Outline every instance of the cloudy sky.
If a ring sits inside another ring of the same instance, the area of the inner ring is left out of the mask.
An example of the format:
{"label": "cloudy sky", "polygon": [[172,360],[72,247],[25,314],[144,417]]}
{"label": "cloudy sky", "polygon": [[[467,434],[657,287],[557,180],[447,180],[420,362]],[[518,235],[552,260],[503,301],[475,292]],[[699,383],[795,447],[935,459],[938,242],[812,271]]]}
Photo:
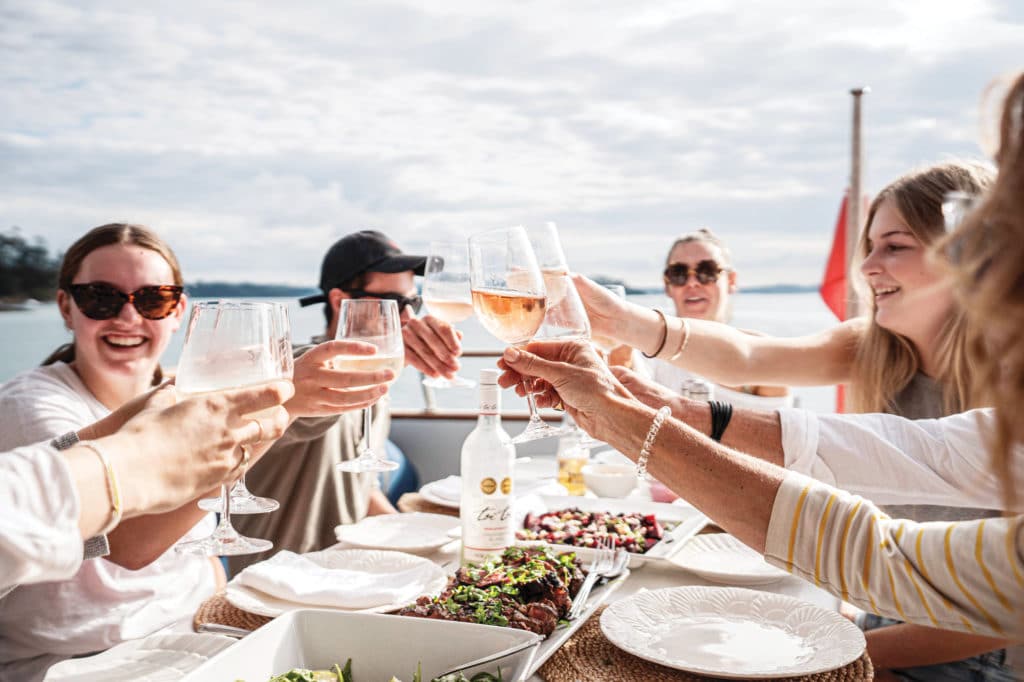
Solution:
{"label": "cloudy sky", "polygon": [[369,226],[389,232],[407,251],[424,251],[430,239],[521,223],[556,220],[573,269],[653,284],[673,235],[709,225],[732,244],[742,283],[815,282],[820,278],[849,164],[850,86],[871,85],[865,101],[866,187],[875,190],[914,165],[955,156],[978,156],[978,97],[990,78],[1021,65],[1024,11],[1018,0],[797,1],[684,0],[680,2],[482,2],[471,0],[372,2],[224,2],[181,0],[172,3],[0,0],[0,230],[15,226],[62,249],[91,226],[112,221],[142,222],[160,231],[179,253],[187,278],[314,284],[323,251],[340,235]]}

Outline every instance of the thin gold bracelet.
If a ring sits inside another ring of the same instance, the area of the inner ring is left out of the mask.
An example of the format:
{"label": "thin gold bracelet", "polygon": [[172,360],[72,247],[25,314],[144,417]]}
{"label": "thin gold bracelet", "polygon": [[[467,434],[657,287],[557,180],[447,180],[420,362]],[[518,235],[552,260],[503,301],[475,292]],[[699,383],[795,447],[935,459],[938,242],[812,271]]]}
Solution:
{"label": "thin gold bracelet", "polygon": [[108,456],[98,444],[92,441],[83,441],[78,444],[93,451],[100,459],[104,469],[107,488],[111,502],[111,518],[107,525],[98,533],[105,536],[121,522],[123,511],[121,493],[117,474]]}
{"label": "thin gold bracelet", "polygon": [[679,345],[675,353],[669,358],[669,362],[675,362],[683,353],[687,347],[690,336],[690,326],[687,318],[681,318],[682,324],[683,335]]}

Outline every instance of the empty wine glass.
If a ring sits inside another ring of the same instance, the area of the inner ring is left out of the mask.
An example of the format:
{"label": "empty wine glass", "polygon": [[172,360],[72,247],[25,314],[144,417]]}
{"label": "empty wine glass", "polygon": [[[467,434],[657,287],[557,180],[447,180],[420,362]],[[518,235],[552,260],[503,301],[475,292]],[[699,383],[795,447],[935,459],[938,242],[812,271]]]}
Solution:
{"label": "empty wine glass", "polygon": [[[177,390],[185,396],[259,384],[284,377],[273,307],[267,303],[218,301],[198,303],[193,307],[175,381]],[[240,536],[230,524],[231,498],[225,485],[221,485],[221,519],[211,537],[177,545],[177,551],[210,555],[240,555],[266,551],[274,546],[270,541]]]}
{"label": "empty wine glass", "polygon": [[[469,240],[473,307],[482,325],[493,335],[509,345],[522,346],[531,341],[545,320],[546,294],[542,275],[525,230],[521,226],[472,235]],[[561,431],[544,423],[540,418],[532,395],[527,391],[527,399],[530,415],[526,429],[511,440],[516,443],[559,435]]]}
{"label": "empty wine glass", "polygon": [[[278,302],[268,304],[272,307],[272,319],[273,329],[272,334],[273,346],[281,366],[281,377],[290,379],[293,375],[294,365],[291,343],[289,318],[286,304]],[[277,510],[281,504],[275,499],[254,495],[247,487],[245,482],[246,472],[243,471],[242,475],[231,489],[230,494],[231,511],[235,514],[252,514],[267,513]],[[222,505],[220,498],[207,498],[199,501],[198,506],[205,511],[216,512],[221,511]]]}
{"label": "empty wine glass", "polygon": [[[473,313],[467,241],[461,240],[456,242],[446,241],[436,241],[431,243],[422,287],[422,298],[430,314],[452,325],[468,319]],[[436,388],[471,388],[477,385],[475,381],[457,375],[451,379],[443,377],[426,377],[422,382],[425,386]]]}
{"label": "empty wine glass", "polygon": [[[341,370],[368,371],[391,369],[396,379],[404,366],[404,347],[402,339],[400,312],[396,301],[388,299],[345,299],[341,303],[336,339],[353,340],[371,344],[378,349],[375,355],[338,355],[333,360],[334,368]],[[371,447],[372,408],[363,408],[363,447],[358,457],[338,464],[338,469],[348,472],[372,472],[389,471],[398,468],[398,464],[388,460]]]}

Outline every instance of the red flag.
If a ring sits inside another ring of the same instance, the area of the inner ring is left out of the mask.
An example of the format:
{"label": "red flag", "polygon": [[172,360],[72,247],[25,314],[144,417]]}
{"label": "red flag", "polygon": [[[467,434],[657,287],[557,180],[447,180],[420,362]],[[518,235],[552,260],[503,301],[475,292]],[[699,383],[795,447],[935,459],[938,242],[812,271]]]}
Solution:
{"label": "red flag", "polygon": [[[840,321],[845,320],[847,311],[847,289],[846,270],[848,262],[846,251],[848,206],[849,191],[844,194],[837,220],[831,248],[822,283],[819,292],[824,302]],[[836,401],[836,411],[841,413],[845,411],[845,386],[840,384],[837,388]]]}

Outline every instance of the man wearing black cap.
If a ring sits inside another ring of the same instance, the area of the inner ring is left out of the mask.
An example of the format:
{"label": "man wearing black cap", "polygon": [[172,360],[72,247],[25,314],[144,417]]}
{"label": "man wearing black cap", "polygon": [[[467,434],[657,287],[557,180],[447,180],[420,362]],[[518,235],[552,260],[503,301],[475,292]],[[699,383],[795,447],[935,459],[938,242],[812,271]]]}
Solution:
{"label": "man wearing black cap", "polygon": [[[376,475],[339,472],[335,465],[357,456],[357,447],[362,438],[362,421],[358,411],[297,420],[246,475],[246,482],[252,493],[277,499],[282,505],[275,513],[233,516],[232,521],[241,534],[272,540],[274,548],[268,553],[229,558],[232,573],[283,548],[298,553],[321,549],[336,543],[334,528],[339,524],[356,522],[365,516],[396,511],[376,485]],[[361,231],[344,236],[331,247],[323,259],[320,278],[321,293],[300,299],[300,305],[325,304],[326,331],[323,337],[313,339],[314,344],[335,337],[341,301],[351,298],[395,299],[400,308],[406,363],[428,375],[452,377],[458,371],[461,333],[447,323],[431,316],[415,317],[421,305],[413,276],[423,274],[427,257],[404,254],[388,237],[378,231]],[[383,451],[390,425],[387,405],[376,404],[373,410],[372,447]],[[317,414],[315,405],[297,407],[298,414]],[[303,381],[296,372],[295,382]],[[298,354],[309,348],[296,348]]]}

